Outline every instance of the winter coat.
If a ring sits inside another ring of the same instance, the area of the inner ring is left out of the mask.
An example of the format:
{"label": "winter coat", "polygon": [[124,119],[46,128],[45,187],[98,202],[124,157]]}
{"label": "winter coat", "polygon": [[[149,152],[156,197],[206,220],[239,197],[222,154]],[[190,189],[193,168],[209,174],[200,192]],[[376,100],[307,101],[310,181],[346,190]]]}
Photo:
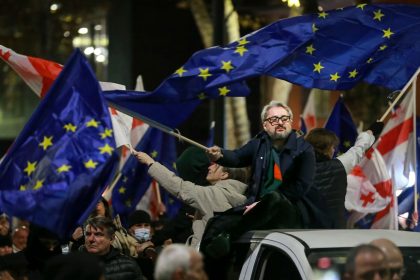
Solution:
{"label": "winter coat", "polygon": [[[323,217],[327,222],[324,224],[326,228],[346,228],[345,209],[344,202],[347,185],[347,175],[343,164],[337,159],[330,159],[317,153],[316,173],[313,185],[308,196],[325,214]],[[318,202],[316,202],[317,196],[318,195]]]}
{"label": "winter coat", "polygon": [[148,171],[151,176],[164,188],[173,195],[187,204],[193,207],[197,210],[193,224],[193,229],[194,235],[190,246],[197,246],[201,239],[207,222],[214,214],[214,212],[222,212],[236,206],[241,205],[245,202],[246,198],[244,194],[247,188],[246,184],[236,180],[229,179],[220,181],[215,184],[204,187],[188,181],[183,180],[158,162],[154,162],[150,167]]}
{"label": "winter coat", "polygon": [[[318,208],[316,204],[311,202],[306,195],[310,188],[313,182],[315,171],[315,157],[313,147],[293,130],[287,139],[283,148],[279,151],[280,169],[282,173],[283,181],[278,190],[299,208],[302,218],[304,227],[313,227],[320,222],[315,220],[322,211]],[[262,186],[268,173],[267,169],[271,157],[272,147],[272,143],[268,134],[264,130],[242,147],[235,150],[222,150],[223,157],[217,161],[223,166],[232,167],[243,167],[251,165],[253,174],[247,194],[247,204],[251,203],[260,199],[259,194]]]}
{"label": "winter coat", "polygon": [[105,280],[138,280],[143,279],[142,273],[140,268],[136,262],[132,257],[123,254],[118,250],[111,246],[110,251],[105,255],[99,257],[100,261],[103,262],[105,271],[104,274],[105,276]]}

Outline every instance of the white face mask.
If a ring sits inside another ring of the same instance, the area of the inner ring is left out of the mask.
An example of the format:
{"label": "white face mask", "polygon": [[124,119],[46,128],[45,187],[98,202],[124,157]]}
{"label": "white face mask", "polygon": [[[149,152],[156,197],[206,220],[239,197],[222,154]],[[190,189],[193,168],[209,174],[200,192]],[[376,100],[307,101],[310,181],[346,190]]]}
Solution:
{"label": "white face mask", "polygon": [[135,230],[135,234],[134,234],[137,240],[141,241],[139,242],[144,242],[150,240],[150,229],[146,228],[138,228],[136,229]]}

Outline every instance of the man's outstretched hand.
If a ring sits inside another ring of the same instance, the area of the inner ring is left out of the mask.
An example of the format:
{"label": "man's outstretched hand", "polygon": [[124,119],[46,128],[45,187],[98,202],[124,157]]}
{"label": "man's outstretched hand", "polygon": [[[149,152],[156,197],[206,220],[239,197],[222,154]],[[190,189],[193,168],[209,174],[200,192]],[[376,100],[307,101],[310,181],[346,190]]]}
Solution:
{"label": "man's outstretched hand", "polygon": [[147,154],[146,153],[133,150],[132,152],[133,156],[135,156],[138,160],[141,163],[145,164],[149,166],[155,162],[153,158],[152,158]]}
{"label": "man's outstretched hand", "polygon": [[221,151],[221,148],[217,146],[212,146],[207,149],[206,152],[210,160],[210,161],[215,162],[220,159],[223,155]]}

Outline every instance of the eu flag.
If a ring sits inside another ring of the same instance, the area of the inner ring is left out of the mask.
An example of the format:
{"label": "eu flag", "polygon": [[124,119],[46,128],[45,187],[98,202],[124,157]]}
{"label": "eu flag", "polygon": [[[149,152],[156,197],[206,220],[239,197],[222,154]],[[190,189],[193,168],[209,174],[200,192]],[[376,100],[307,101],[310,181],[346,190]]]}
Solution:
{"label": "eu flag", "polygon": [[98,201],[118,162],[110,116],[99,85],[87,61],[80,51],[76,50],[45,97],[40,103],[0,165],[0,210],[46,228],[64,238],[68,237],[78,225],[82,224]]}
{"label": "eu flag", "polygon": [[353,121],[350,113],[345,105],[342,97],[339,97],[324,127],[334,132],[340,140],[337,153],[340,154],[344,153],[350,148],[354,145],[356,139],[358,134],[357,129]]}
{"label": "eu flag", "polygon": [[[113,189],[112,196],[112,202],[115,214],[119,214],[124,223],[129,214],[133,212],[137,204],[150,186],[152,179],[148,174],[148,165],[140,164],[136,158],[130,155],[120,172],[120,176]],[[159,162],[171,170],[175,172],[176,151],[176,145],[175,138],[151,126],[146,132],[136,147],[136,151],[141,151],[150,155],[154,160]],[[175,214],[180,205],[175,197],[170,196],[166,191],[161,191],[162,195],[162,200],[166,205],[169,215]]]}
{"label": "eu flag", "polygon": [[213,47],[196,52],[189,60],[166,79],[151,93],[143,93],[106,92],[106,98],[113,106],[133,116],[150,118],[173,128],[188,117],[200,100],[213,97],[247,95],[246,87],[241,84],[245,79],[256,76],[267,75],[282,79],[309,88],[316,88],[330,90],[344,90],[352,88],[361,81],[386,87],[392,89],[401,89],[408,81],[420,65],[420,6],[380,4],[375,5],[359,4],[359,5],[331,11],[280,20],[248,35],[224,47]]}

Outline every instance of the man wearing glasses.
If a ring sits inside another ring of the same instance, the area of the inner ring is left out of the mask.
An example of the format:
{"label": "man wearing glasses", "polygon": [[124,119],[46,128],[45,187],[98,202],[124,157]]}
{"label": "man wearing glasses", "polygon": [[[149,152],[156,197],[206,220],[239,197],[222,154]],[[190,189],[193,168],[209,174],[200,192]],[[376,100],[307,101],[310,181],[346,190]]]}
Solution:
{"label": "man wearing glasses", "polygon": [[280,102],[272,101],[262,109],[261,118],[263,131],[242,147],[235,150],[226,150],[216,146],[209,148],[207,152],[211,160],[228,167],[239,167],[252,166],[252,178],[248,188],[246,205],[244,211],[245,217],[238,228],[238,234],[250,229],[273,228],[289,228],[324,227],[320,219],[324,215],[319,215],[319,209],[304,196],[313,182],[315,167],[315,158],[312,146],[307,142],[296,131],[292,130],[293,114],[288,106]]}

